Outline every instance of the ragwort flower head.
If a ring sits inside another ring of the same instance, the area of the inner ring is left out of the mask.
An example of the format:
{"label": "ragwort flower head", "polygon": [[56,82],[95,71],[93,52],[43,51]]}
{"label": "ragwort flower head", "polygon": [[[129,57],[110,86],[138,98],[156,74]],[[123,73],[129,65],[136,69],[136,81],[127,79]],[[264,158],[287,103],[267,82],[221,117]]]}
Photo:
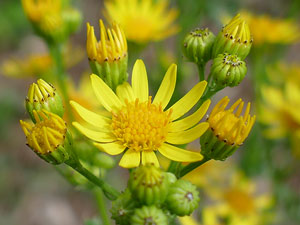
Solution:
{"label": "ragwort flower head", "polygon": [[208,119],[209,127],[210,127],[205,134],[201,138],[202,153],[207,157],[217,160],[224,160],[228,157],[233,154],[238,147],[243,144],[243,142],[246,138],[250,132],[255,121],[256,117],[249,114],[250,110],[250,103],[248,103],[245,112],[243,116],[240,116],[243,109],[244,103],[241,98],[235,102],[229,109],[225,110],[230,100],[227,96],[218,102],[218,103],[213,109]]}
{"label": "ragwort flower head", "polygon": [[72,124],[86,136],[95,141],[94,145],[103,151],[109,154],[114,155],[120,154],[125,151],[119,165],[126,168],[137,167],[141,164],[154,163],[157,167],[159,164],[154,151],[158,151],[166,157],[172,160],[182,162],[192,162],[201,160],[203,158],[201,154],[197,152],[188,151],[172,145],[186,144],[198,138],[205,132],[208,127],[208,122],[198,123],[206,112],[211,100],[206,101],[195,113],[181,120],[177,120],[192,108],[197,103],[206,87],[206,81],[201,82],[196,85],[183,97],[169,109],[165,110],[172,96],[175,87],[176,79],[176,72],[177,68],[174,64],[170,66],[154,99],[149,95],[148,80],[145,66],[142,60],[137,60],[134,66],[132,74],[132,87],[127,82],[117,87],[116,95],[102,79],[95,75],[91,75],[91,81],[96,97],[111,115],[111,118],[100,115],[86,109],[72,100],[71,105],[83,119],[94,127],[94,129],[87,128],[76,122]]}
{"label": "ragwort flower head", "polygon": [[179,12],[175,9],[167,10],[168,2],[167,0],[156,1],[156,4],[151,0],[116,0],[110,1],[106,0],[104,4],[105,8],[104,14],[106,15],[107,20],[112,22],[115,21],[121,25],[125,32],[127,39],[134,42],[141,43],[146,43],[150,41],[156,41],[164,39],[174,34],[179,30],[178,26],[173,24]]}
{"label": "ragwort flower head", "polygon": [[46,161],[53,164],[59,164],[64,162],[69,159],[69,154],[67,151],[66,144],[69,143],[70,138],[67,134],[67,127],[65,122],[62,118],[55,114],[47,111],[43,109],[38,111],[33,110],[33,114],[35,118],[35,124],[30,123],[20,120],[20,123],[26,137],[27,141],[27,145],[40,157]]}

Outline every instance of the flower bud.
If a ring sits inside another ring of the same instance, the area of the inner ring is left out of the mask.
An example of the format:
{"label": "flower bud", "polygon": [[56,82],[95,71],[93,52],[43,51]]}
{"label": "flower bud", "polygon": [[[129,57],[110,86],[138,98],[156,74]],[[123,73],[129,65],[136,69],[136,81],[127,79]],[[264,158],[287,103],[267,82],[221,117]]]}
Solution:
{"label": "flower bud", "polygon": [[27,144],[39,157],[43,159],[49,163],[56,164],[60,164],[70,159],[70,155],[69,148],[71,144],[72,140],[71,136],[67,131],[66,123],[62,118],[55,114],[44,110],[37,111],[33,109],[33,115],[36,122],[37,123],[33,124],[20,120],[21,126],[26,136]]}
{"label": "flower bud", "polygon": [[100,41],[98,42],[95,36],[94,31],[94,27],[87,23],[87,53],[91,68],[93,72],[104,80],[106,84],[115,90],[117,86],[127,80],[128,75],[127,72],[127,64],[128,60],[127,51],[127,43],[125,35],[123,31],[117,24],[113,24],[113,27],[110,29],[106,29],[101,19],[100,22]]}
{"label": "flower bud", "polygon": [[213,80],[218,87],[220,87],[224,88],[228,86],[233,87],[238,85],[244,78],[247,72],[246,62],[240,60],[236,55],[231,55],[227,53],[223,53],[225,54],[219,54],[217,58],[214,58],[210,74],[211,75]]}
{"label": "flower bud", "polygon": [[221,32],[217,36],[214,43],[212,53],[212,57],[215,58],[220,54],[227,53],[234,55],[236,55],[242,59],[240,60],[244,60],[249,53],[251,48],[252,42],[253,42],[248,24],[244,20],[240,18],[240,14],[237,14],[228,24],[223,27]]}
{"label": "flower bud", "polygon": [[110,211],[111,211],[112,217],[110,218],[114,219],[117,225],[126,225],[130,224],[130,219],[132,215],[137,204],[136,203],[133,199],[131,192],[127,189],[116,199],[116,200],[112,202],[112,207]]}
{"label": "flower bud", "polygon": [[41,79],[40,79],[35,83],[31,84],[29,89],[28,92],[25,103],[26,109],[34,123],[36,122],[35,117],[33,114],[33,110],[39,110],[44,109],[48,111],[58,115],[58,116],[62,117],[64,113],[64,110],[62,101],[61,97],[57,94],[56,89],[50,84]]}
{"label": "flower bud", "polygon": [[197,63],[205,64],[207,61],[211,59],[211,53],[213,44],[215,39],[215,35],[210,31],[209,32],[208,28],[202,29],[197,28],[189,33],[185,38],[183,42],[183,52],[186,57],[187,57],[189,61]]}
{"label": "flower bud", "polygon": [[129,181],[129,187],[132,192],[136,194],[132,197],[135,197],[139,201],[144,204],[149,205],[162,203],[165,201],[168,191],[169,183],[165,176],[164,172],[159,168],[151,164],[146,164],[148,165],[141,166],[131,173]]}
{"label": "flower bud", "polygon": [[130,225],[168,225],[168,219],[167,217],[161,209],[157,208],[154,206],[142,206],[144,207],[135,210],[133,216],[131,217],[131,221]]}
{"label": "flower bud", "polygon": [[200,200],[199,196],[199,192],[197,191],[197,187],[190,182],[185,180],[178,180],[170,187],[168,196],[166,201],[166,205],[170,212],[179,216],[181,216],[190,215],[198,206],[198,204]]}
{"label": "flower bud", "polygon": [[62,11],[62,18],[64,22],[65,23],[69,34],[76,32],[80,26],[82,21],[82,16],[80,12],[76,9],[72,8],[67,8]]}
{"label": "flower bud", "polygon": [[[226,96],[218,102],[212,111],[208,118],[209,128],[200,138],[201,148],[202,148],[201,153],[202,154],[209,159],[224,160],[235,152],[237,148],[241,145],[248,135],[255,121],[255,116],[250,117],[250,102],[247,106],[244,115],[240,116],[244,106],[244,102],[240,99],[233,104],[229,109],[225,110],[226,107],[230,101],[228,97]],[[237,111],[234,113],[235,109]]]}

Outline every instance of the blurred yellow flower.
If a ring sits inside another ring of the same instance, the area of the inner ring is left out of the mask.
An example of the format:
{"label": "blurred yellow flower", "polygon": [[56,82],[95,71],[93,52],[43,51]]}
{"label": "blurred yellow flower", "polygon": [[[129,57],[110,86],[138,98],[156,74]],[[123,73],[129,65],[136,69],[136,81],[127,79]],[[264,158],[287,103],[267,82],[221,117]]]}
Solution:
{"label": "blurred yellow flower", "polygon": [[47,54],[41,55],[35,54],[37,55],[33,55],[29,56],[25,59],[11,59],[4,61],[4,62],[1,66],[1,72],[5,75],[9,77],[21,78],[28,77],[44,77],[45,74],[49,73],[49,71],[53,65],[51,57]]}
{"label": "blurred yellow flower", "polygon": [[153,163],[158,166],[159,164],[156,156],[155,151],[159,151],[164,156],[175,161],[186,162],[193,162],[202,160],[202,155],[198,152],[188,151],[173,145],[183,144],[188,143],[198,138],[205,132],[209,125],[205,122],[199,123],[206,111],[208,107],[201,107],[193,114],[181,120],[177,120],[192,108],[197,103],[205,89],[207,83],[204,81],[197,84],[188,93],[172,106],[168,110],[164,111],[172,96],[175,87],[177,70],[177,66],[174,64],[170,66],[153,101],[149,93],[148,81],[146,69],[142,60],[137,60],[134,66],[132,74],[132,86],[126,82],[118,87],[115,94],[102,79],[95,75],[91,75],[92,86],[97,98],[110,114],[110,118],[95,113],[85,108],[73,101],[69,102],[72,106],[85,121],[94,126],[92,130],[76,122],[72,124],[83,134],[94,141],[94,145],[103,151],[111,155],[117,155],[125,152],[120,161],[119,165],[125,168],[130,168],[139,166],[140,164]]}
{"label": "blurred yellow flower", "polygon": [[180,222],[180,224],[185,225],[200,225],[200,223],[199,223],[191,216],[186,216],[182,217],[178,217],[178,219]]}
{"label": "blurred yellow flower", "polygon": [[61,0],[22,0],[22,3],[24,11],[29,19],[30,20],[33,22],[38,23],[47,15],[49,15],[60,14],[61,10]]}
{"label": "blurred yellow flower", "polygon": [[[259,121],[264,124],[268,125],[268,128],[265,129],[264,133],[266,137],[274,139],[286,137],[291,136],[292,143],[294,143],[300,140],[300,113],[300,84],[291,80],[287,80],[283,88],[279,87],[271,86],[263,86],[261,90],[264,102],[260,103],[258,108],[259,114]],[[300,148],[298,144],[293,144],[293,150],[296,156],[300,157]]]}
{"label": "blurred yellow flower", "polygon": [[241,13],[248,23],[253,36],[254,41],[253,44],[256,45],[260,45],[264,43],[269,43],[273,44],[277,43],[282,44],[286,44],[299,42],[300,38],[300,31],[299,26],[297,22],[292,20],[286,19],[273,18],[268,15],[256,15],[251,13],[247,11],[242,11]]}
{"label": "blurred yellow flower", "polygon": [[178,32],[179,28],[174,22],[179,12],[174,8],[169,10],[167,9],[168,5],[168,0],[162,0],[154,2],[151,0],[116,0],[110,1],[106,0],[104,3],[105,9],[104,14],[108,21],[112,22],[116,21],[124,29],[127,39],[139,43],[146,43],[150,41],[156,41],[164,39]]}
{"label": "blurred yellow flower", "polygon": [[270,194],[262,194],[257,197],[257,188],[256,184],[248,179],[240,173],[236,171],[231,176],[228,184],[223,187],[219,187],[215,189],[212,193],[211,198],[217,202],[211,205],[204,208],[202,212],[203,224],[208,225],[220,225],[224,224],[229,225],[259,225],[264,224],[264,220],[269,219],[268,215],[265,211],[269,209],[272,205],[272,198]]}

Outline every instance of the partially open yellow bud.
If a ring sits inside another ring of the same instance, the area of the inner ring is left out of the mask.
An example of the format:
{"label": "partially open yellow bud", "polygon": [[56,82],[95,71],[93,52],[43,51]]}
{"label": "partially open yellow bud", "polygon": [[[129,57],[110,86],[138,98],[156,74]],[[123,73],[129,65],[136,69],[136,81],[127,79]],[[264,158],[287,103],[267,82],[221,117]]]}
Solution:
{"label": "partially open yellow bud", "polygon": [[[224,160],[228,157],[233,154],[238,147],[243,144],[243,142],[246,138],[250,132],[255,121],[256,115],[252,116],[249,114],[250,110],[250,102],[247,106],[244,115],[240,116],[243,109],[244,103],[241,98],[235,102],[229,109],[225,110],[230,100],[227,96],[222,99],[217,104],[212,111],[208,119],[209,127],[205,134],[201,137],[200,141],[202,149],[201,153],[207,157],[218,160]],[[237,111],[234,113],[235,109]]]}
{"label": "partially open yellow bud", "polygon": [[35,118],[36,124],[32,124],[21,120],[20,121],[21,126],[26,136],[27,141],[27,145],[39,156],[45,160],[50,163],[57,164],[62,163],[69,159],[69,155],[65,147],[65,141],[69,142],[68,138],[66,141],[67,130],[66,124],[64,120],[56,114],[43,110],[39,111],[33,110],[33,114]]}

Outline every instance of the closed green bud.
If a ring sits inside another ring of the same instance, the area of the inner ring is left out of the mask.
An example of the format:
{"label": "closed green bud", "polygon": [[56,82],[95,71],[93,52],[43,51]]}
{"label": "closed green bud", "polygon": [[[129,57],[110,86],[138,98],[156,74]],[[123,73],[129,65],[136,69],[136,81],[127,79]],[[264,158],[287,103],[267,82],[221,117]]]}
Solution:
{"label": "closed green bud", "polygon": [[34,123],[36,122],[35,118],[33,114],[33,110],[39,110],[44,109],[48,111],[58,115],[58,116],[62,117],[64,113],[64,110],[62,101],[61,97],[57,94],[56,89],[50,84],[41,79],[40,79],[35,83],[31,84],[29,89],[28,92],[25,103],[26,109]]}
{"label": "closed green bud", "polygon": [[111,211],[112,217],[110,218],[114,219],[117,225],[130,225],[130,219],[137,205],[135,201],[133,201],[133,198],[131,193],[127,188],[116,200],[112,202],[112,207],[110,211]]}
{"label": "closed green bud", "polygon": [[82,16],[80,12],[76,9],[72,8],[67,8],[62,11],[62,18],[64,22],[68,33],[70,34],[76,32],[80,26],[82,21]]}
{"label": "closed green bud", "polygon": [[228,24],[224,26],[217,36],[215,40],[214,47],[213,45],[212,57],[215,58],[220,54],[227,53],[239,56],[242,60],[246,58],[246,57],[249,53],[253,42],[248,24],[244,20],[240,18],[240,14],[237,14]]}
{"label": "closed green bud", "polygon": [[172,184],[176,182],[177,180],[176,176],[172,173],[168,172],[164,172],[164,175],[168,181],[169,184]]}
{"label": "closed green bud", "polygon": [[202,29],[197,28],[189,33],[185,38],[183,42],[183,52],[189,61],[199,64],[199,63],[204,64],[209,60],[211,59],[211,53],[213,44],[215,39],[215,35],[210,31],[209,32],[208,28]]}
{"label": "closed green bud", "polygon": [[240,60],[240,58],[235,55],[231,55],[227,53],[223,53],[225,54],[219,54],[217,58],[214,58],[210,74],[211,75],[213,80],[217,87],[223,88],[228,86],[233,87],[239,85],[240,83],[244,78],[247,72],[246,62]]}
{"label": "closed green bud", "polygon": [[44,110],[39,111],[33,110],[33,114],[35,118],[36,123],[32,124],[21,120],[20,123],[25,135],[27,140],[27,144],[39,157],[43,159],[47,162],[53,164],[60,164],[73,159],[73,155],[70,147],[72,143],[72,139],[71,135],[67,131],[67,127],[65,122],[62,118],[55,114]]}
{"label": "closed green bud", "polygon": [[166,177],[164,172],[159,168],[151,164],[146,164],[148,165],[141,166],[131,173],[129,181],[129,187],[132,192],[137,200],[144,204],[149,205],[162,203],[165,201],[168,191],[169,183]]}
{"label": "closed green bud", "polygon": [[197,191],[197,187],[190,182],[185,180],[178,180],[170,187],[168,196],[166,202],[166,206],[170,211],[170,212],[179,216],[181,216],[190,215],[198,206],[198,204],[200,200],[199,196],[199,192]]}
{"label": "closed green bud", "polygon": [[133,216],[131,217],[131,221],[130,225],[168,225],[168,219],[167,217],[161,209],[157,208],[154,206],[142,206],[144,207],[135,210]]}

